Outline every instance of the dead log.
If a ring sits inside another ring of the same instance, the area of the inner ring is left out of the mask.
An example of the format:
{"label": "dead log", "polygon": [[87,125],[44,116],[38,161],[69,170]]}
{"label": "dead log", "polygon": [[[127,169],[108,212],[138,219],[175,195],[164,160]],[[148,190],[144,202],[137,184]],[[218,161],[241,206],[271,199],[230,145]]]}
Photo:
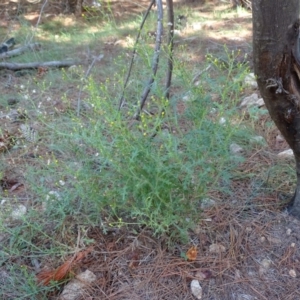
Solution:
{"label": "dead log", "polygon": [[27,46],[20,47],[16,49],[3,53],[0,54],[0,59],[13,57],[16,56],[20,55],[27,51],[36,51],[40,49],[41,47],[42,46],[38,43],[32,43],[34,44],[25,45]]}
{"label": "dead log", "polygon": [[77,65],[81,63],[80,62],[75,60],[67,60],[63,61],[57,61],[41,62],[21,63],[14,63],[4,62],[0,63],[0,69],[6,69],[10,70],[15,71],[23,69],[35,69],[44,67],[45,68],[58,68],[69,67],[73,65]]}

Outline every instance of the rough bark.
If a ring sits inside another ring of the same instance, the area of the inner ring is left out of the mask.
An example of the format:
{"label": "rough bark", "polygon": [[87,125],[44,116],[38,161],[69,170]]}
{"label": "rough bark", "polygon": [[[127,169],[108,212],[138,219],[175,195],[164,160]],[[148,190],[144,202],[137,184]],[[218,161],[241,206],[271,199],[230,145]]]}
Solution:
{"label": "rough bark", "polygon": [[252,6],[253,16],[253,45],[254,67],[260,92],[264,100],[271,117],[295,154],[297,178],[297,184],[295,194],[290,204],[289,209],[290,213],[300,218],[300,87],[299,24],[299,0],[290,0],[286,1],[278,0],[253,0]]}

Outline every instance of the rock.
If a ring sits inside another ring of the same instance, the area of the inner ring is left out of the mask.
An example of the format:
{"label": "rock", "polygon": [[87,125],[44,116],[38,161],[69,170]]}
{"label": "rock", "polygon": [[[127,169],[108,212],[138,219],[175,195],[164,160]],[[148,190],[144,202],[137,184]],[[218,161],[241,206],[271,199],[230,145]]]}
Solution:
{"label": "rock", "polygon": [[282,147],[282,143],[285,141],[284,137],[280,134],[278,134],[275,139],[275,147]]}
{"label": "rock", "polygon": [[257,106],[260,107],[264,106],[265,104],[263,98],[259,98],[257,102],[256,103]]}
{"label": "rock", "polygon": [[88,270],[86,270],[86,271],[80,274],[79,274],[73,279],[65,286],[63,291],[59,298],[59,300],[74,300],[78,298],[80,296],[82,296],[83,290],[86,287],[97,279],[95,274],[92,272]]}
{"label": "rock", "polygon": [[294,278],[298,277],[297,276],[296,271],[294,269],[290,269],[292,270],[289,270],[289,275]]}
{"label": "rock", "polygon": [[285,158],[294,158],[294,154],[292,150],[293,149],[289,149],[284,151],[283,151],[279,153],[278,152],[278,156],[277,154],[278,158],[284,159]]}
{"label": "rock", "polygon": [[259,275],[262,276],[266,273],[268,269],[269,269],[272,262],[272,261],[267,259],[263,259],[260,266],[259,267]]}
{"label": "rock", "polygon": [[210,208],[210,207],[215,206],[216,202],[215,200],[209,198],[205,198],[207,199],[203,199],[201,202],[201,205],[200,206],[202,210]]}
{"label": "rock", "polygon": [[263,136],[255,136],[250,138],[250,143],[255,144],[266,144],[266,142]]}
{"label": "rock", "polygon": [[192,280],[191,283],[190,288],[191,286],[191,291],[193,295],[196,299],[202,299],[202,286],[201,288],[200,284],[198,280]]}
{"label": "rock", "polygon": [[185,102],[187,102],[191,101],[191,93],[189,92],[181,99]]}
{"label": "rock", "polygon": [[11,214],[12,219],[17,220],[22,219],[22,217],[26,214],[27,210],[27,209],[24,205],[20,205],[13,209],[13,210]]}
{"label": "rock", "polygon": [[258,95],[255,93],[253,93],[253,94],[249,96],[244,98],[241,103],[240,106],[240,108],[248,108],[254,106],[260,107],[264,105],[264,102],[262,98],[258,98]]}
{"label": "rock", "polygon": [[254,73],[250,73],[247,75],[246,76],[244,80],[245,85],[252,87],[253,89],[257,89],[258,87],[256,79]]}
{"label": "rock", "polygon": [[278,134],[276,137],[276,142],[280,143],[285,141],[284,137],[282,135]]}
{"label": "rock", "polygon": [[271,265],[272,261],[268,259],[263,259],[261,263],[262,265],[265,269],[269,269],[270,265]]}
{"label": "rock", "polygon": [[223,117],[222,116],[219,120],[219,123],[220,125],[224,125],[226,123],[226,119]]}
{"label": "rock", "polygon": [[232,143],[230,146],[230,150],[232,154],[241,154],[239,153],[243,152],[243,148],[237,144],[236,143]]}
{"label": "rock", "polygon": [[221,244],[211,244],[209,247],[209,252],[214,253],[218,253],[227,251],[226,250],[226,248]]}

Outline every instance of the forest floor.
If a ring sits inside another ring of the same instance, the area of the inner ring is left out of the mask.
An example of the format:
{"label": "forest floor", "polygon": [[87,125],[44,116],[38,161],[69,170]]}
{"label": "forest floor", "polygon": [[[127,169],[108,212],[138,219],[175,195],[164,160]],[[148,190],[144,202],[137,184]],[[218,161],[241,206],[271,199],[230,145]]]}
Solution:
{"label": "forest floor", "polygon": [[[169,233],[155,236],[151,228],[127,224],[102,228],[99,224],[79,224],[76,214],[81,214],[80,210],[66,215],[59,226],[49,221],[48,226],[38,230],[38,222],[33,226],[32,221],[47,210],[36,196],[42,185],[47,187],[53,197],[59,199],[58,193],[70,179],[66,176],[60,181],[54,182],[43,173],[51,163],[55,152],[61,161],[69,158],[62,148],[56,150],[51,131],[52,123],[60,123],[62,137],[66,119],[77,110],[79,92],[83,101],[88,93],[81,85],[81,80],[91,64],[91,58],[103,54],[103,59],[96,61],[92,74],[95,82],[105,82],[114,72],[114,59],[122,56],[126,60],[122,67],[127,68],[131,53],[128,46],[128,40],[134,40],[136,29],[131,20],[140,16],[146,9],[149,1],[107,1],[108,5],[103,5],[110,17],[100,23],[112,22],[121,26],[105,36],[98,33],[99,28],[86,15],[76,19],[73,15],[58,15],[60,7],[57,1],[50,1],[39,20],[41,5],[24,2],[23,12],[16,14],[16,3],[10,2],[0,5],[2,33],[4,37],[17,34],[16,38],[24,42],[30,40],[31,34],[36,35],[43,48],[38,59],[43,59],[45,49],[51,48],[53,59],[60,57],[62,49],[66,50],[65,56],[79,59],[84,62],[81,68],[49,70],[44,69],[20,71],[0,70],[1,108],[0,166],[1,204],[3,213],[10,202],[14,216],[2,213],[0,232],[0,299],[58,299],[70,279],[89,269],[95,276],[94,282],[82,285],[76,299],[144,299],[197,299],[191,292],[191,281],[196,280],[202,288],[202,299],[225,300],[283,299],[288,300],[300,299],[300,221],[288,215],[284,210],[284,205],[293,192],[295,179],[293,159],[279,160],[276,154],[289,148],[267,114],[256,112],[241,112],[240,126],[246,126],[265,140],[267,144],[253,146],[243,152],[243,159],[238,165],[230,182],[230,194],[214,189],[209,190],[207,196],[213,203],[199,209],[199,221],[188,233],[188,241],[174,240],[169,243]],[[252,60],[252,23],[251,12],[240,8],[232,9],[228,3],[192,1],[175,1],[176,16],[182,15],[184,20],[177,30],[175,37],[175,56],[184,63],[188,74],[203,71],[208,54],[224,59],[224,44],[230,53],[236,53],[235,59],[245,58],[249,73],[253,71]],[[182,118],[180,125],[183,129],[189,126],[189,121],[185,121],[186,101],[181,95],[177,99],[175,110]],[[48,279],[57,279],[54,272],[71,273],[70,277],[46,286],[35,280],[41,274]],[[259,90],[245,86],[239,93],[238,102],[253,93],[259,94]],[[88,47],[80,38],[83,31],[87,29],[94,42]],[[21,212],[24,206],[26,211],[33,210],[38,213],[28,222]],[[67,39],[72,31],[81,33],[75,46]],[[170,97],[181,93],[184,88],[177,83],[176,78]],[[17,62],[29,61],[37,57],[26,54],[17,58]],[[210,92],[213,101],[220,102],[220,94]],[[28,137],[16,146],[11,139],[22,139],[22,134]],[[219,72],[210,73],[210,80],[218,81]],[[19,128],[22,123],[31,125],[20,132]],[[37,141],[33,135],[35,131],[40,134]],[[49,211],[49,219],[56,211]],[[54,249],[54,241],[61,246]],[[33,232],[40,232],[40,236],[34,236]],[[64,75],[70,80],[62,81]]]}

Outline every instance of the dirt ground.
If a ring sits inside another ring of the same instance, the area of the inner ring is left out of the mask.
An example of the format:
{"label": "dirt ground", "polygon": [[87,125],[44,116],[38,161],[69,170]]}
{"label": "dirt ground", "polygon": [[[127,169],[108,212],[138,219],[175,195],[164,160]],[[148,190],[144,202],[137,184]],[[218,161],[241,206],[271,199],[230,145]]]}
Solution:
{"label": "dirt ground", "polygon": [[[198,280],[203,290],[202,300],[229,300],[280,299],[291,300],[300,299],[300,221],[288,215],[282,208],[281,191],[289,193],[293,183],[286,183],[286,187],[276,190],[270,190],[260,183],[246,176],[233,180],[231,188],[232,193],[230,197],[217,193],[209,195],[216,203],[204,209],[201,217],[201,221],[193,232],[190,232],[190,242],[184,245],[179,243],[171,246],[167,244],[168,237],[154,238],[148,228],[112,228],[105,234],[98,228],[88,228],[87,237],[96,241],[79,262],[73,265],[73,273],[78,274],[88,269],[96,275],[96,281],[84,290],[84,294],[78,299],[141,300],[151,299],[180,300],[197,299],[192,295],[190,286],[193,279]],[[194,59],[192,63],[203,61],[206,52],[220,51],[225,43],[229,49],[242,49],[248,56],[251,65],[251,12],[245,11],[243,16],[235,17],[234,10],[232,16],[226,20],[219,18],[209,21],[189,24],[175,43],[184,43],[188,52],[192,53]],[[279,133],[277,129],[265,130],[263,125],[270,119],[262,116],[257,123],[257,133],[263,135],[268,143],[267,147],[253,152],[240,167],[241,174],[246,175],[251,172],[258,173],[261,165],[270,166],[277,164],[275,156],[278,152],[288,148],[286,142],[276,143],[276,137]],[[8,191],[11,197],[21,198],[28,194],[24,186],[18,185],[21,175],[15,163],[13,168],[3,170],[5,175],[0,183],[3,190]],[[188,5],[190,10],[198,11],[200,16],[206,17],[229,8],[229,4],[210,1],[188,1],[177,1],[175,6]],[[143,12],[149,1],[125,1],[111,1],[111,9],[117,18],[124,18]],[[5,27],[18,26],[18,21],[10,19],[16,9],[13,1],[1,9],[1,25]],[[34,24],[39,16],[38,7],[27,3],[25,17]],[[106,44],[99,47],[98,51],[103,51],[106,57],[117,56],[120,50]],[[66,109],[61,102],[57,102],[55,107],[47,107],[48,113],[52,110],[63,113]],[[23,78],[10,73],[15,85],[22,85]],[[53,1],[53,6],[48,10],[49,18],[57,12],[57,2]],[[189,260],[187,255],[192,246],[197,250],[196,256]],[[2,152],[1,160],[13,160],[18,161],[18,157],[11,157]],[[59,291],[55,291],[46,299],[58,299]],[[1,95],[9,93],[7,86],[1,85]],[[236,27],[240,28],[239,35],[233,34],[229,30]],[[57,268],[50,261],[41,264]],[[20,264],[26,264],[26,259],[20,259]],[[5,15],[9,4],[11,11]],[[5,263],[0,269],[5,271]],[[29,151],[26,155],[35,155]],[[104,63],[111,63],[108,58]],[[7,297],[2,300],[14,299]],[[77,48],[79,58],[81,54]],[[1,126],[6,126],[2,121]]]}

